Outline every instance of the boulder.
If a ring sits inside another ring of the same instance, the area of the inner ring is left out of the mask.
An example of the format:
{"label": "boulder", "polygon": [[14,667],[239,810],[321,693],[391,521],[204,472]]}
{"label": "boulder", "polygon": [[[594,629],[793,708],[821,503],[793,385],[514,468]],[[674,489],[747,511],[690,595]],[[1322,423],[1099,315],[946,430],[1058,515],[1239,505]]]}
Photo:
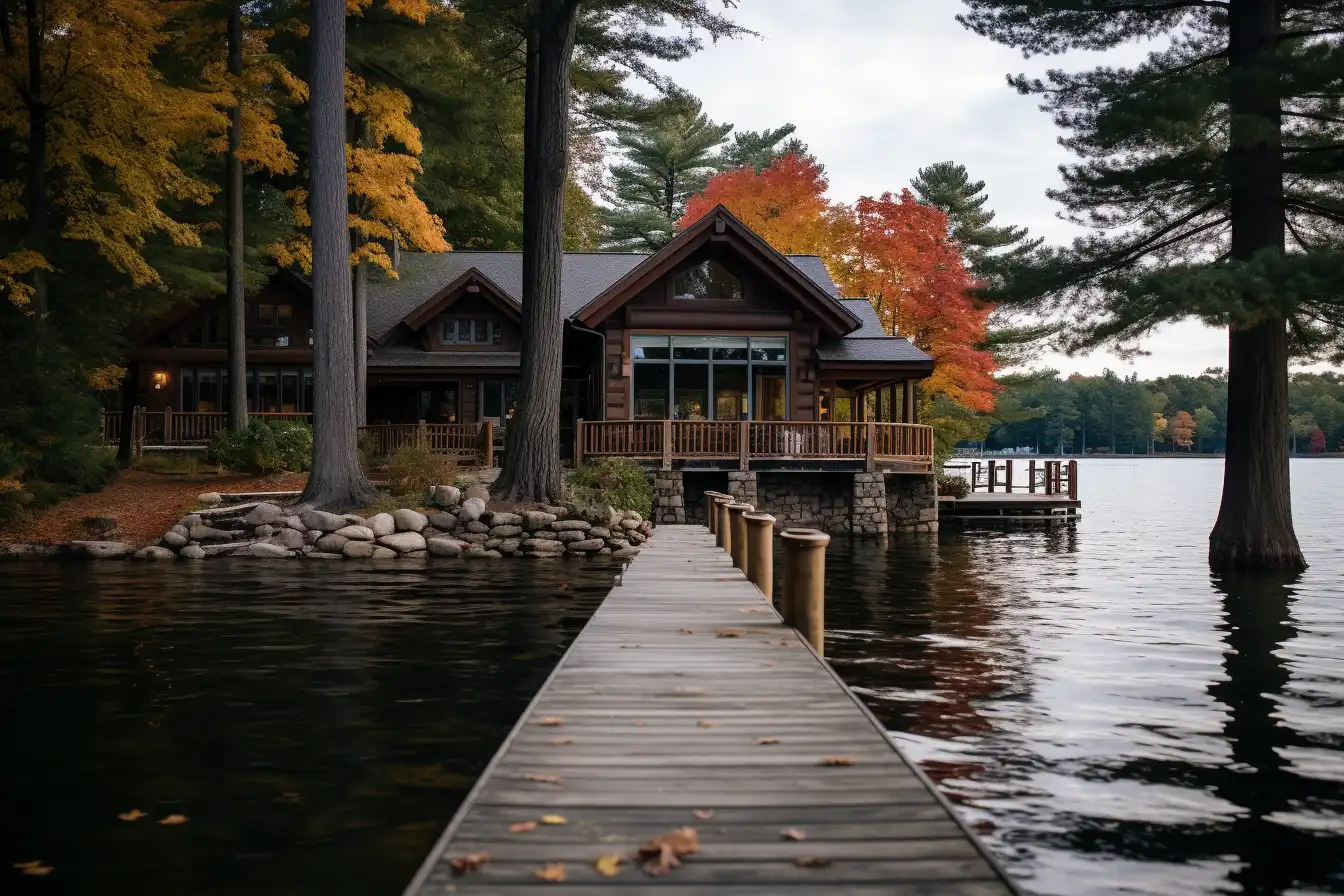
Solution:
{"label": "boulder", "polygon": [[466,558],[473,559],[502,559],[502,554],[496,550],[482,550],[484,551],[472,552],[462,555]]}
{"label": "boulder", "polygon": [[194,526],[202,524],[202,517],[197,514],[190,514],[180,519],[178,525],[188,530]]}
{"label": "boulder", "polygon": [[311,546],[316,544],[316,542],[322,537],[322,533],[320,530],[308,529],[303,534],[305,543]]}
{"label": "boulder", "polygon": [[557,541],[567,544],[584,540],[589,537],[587,533],[583,531],[570,530],[557,533]]}
{"label": "boulder", "polygon": [[223,499],[220,493],[216,492],[208,492],[199,495],[197,501],[201,504],[208,507],[213,507],[222,503]]}
{"label": "boulder", "polygon": [[635,511],[631,510],[627,510],[623,512],[623,521],[630,521],[632,520],[637,523],[644,521],[642,515]]}
{"label": "boulder", "polygon": [[467,543],[480,545],[490,540],[490,536],[485,533],[465,533],[459,536],[460,540]]}
{"label": "boulder", "polygon": [[642,545],[647,539],[637,531],[633,531],[626,532],[624,536],[632,545]]}
{"label": "boulder", "polygon": [[523,518],[520,514],[500,511],[493,511],[488,516],[488,522],[491,527],[507,526],[520,526],[523,522]]}
{"label": "boulder", "polygon": [[537,553],[559,553],[564,551],[565,547],[561,542],[534,538],[530,538],[521,543],[521,548],[526,551]]}
{"label": "boulder", "polygon": [[95,515],[83,518],[82,522],[90,534],[99,540],[117,540],[117,520],[115,516]]}
{"label": "boulder", "polygon": [[370,518],[366,521],[366,525],[373,531],[375,537],[380,537],[393,534],[396,530],[395,521],[392,515],[388,513],[379,513]]}
{"label": "boulder", "polygon": [[301,533],[307,531],[307,527],[302,522],[298,516],[288,516],[283,519],[283,525],[290,529],[297,531]]}
{"label": "boulder", "polygon": [[302,512],[299,516],[302,523],[309,529],[314,529],[326,532],[334,532],[346,525],[345,516],[311,509]]}
{"label": "boulder", "polygon": [[373,530],[367,526],[351,524],[339,530],[335,534],[353,541],[357,541],[372,542],[375,537]]}
{"label": "boulder", "polygon": [[428,513],[428,521],[431,526],[444,531],[452,531],[457,524],[457,517],[452,514],[444,512]]}
{"label": "boulder", "polygon": [[606,545],[614,550],[619,550],[627,548],[631,546],[628,540],[616,538],[606,539]]}
{"label": "boulder", "polygon": [[426,559],[429,555],[427,550],[412,550],[398,555],[398,559]]}
{"label": "boulder", "polygon": [[353,540],[347,542],[344,546],[341,553],[347,558],[362,559],[368,559],[372,557],[377,547],[371,540]]}
{"label": "boulder", "polygon": [[448,485],[442,485],[435,488],[432,502],[437,506],[447,508],[455,507],[461,503],[462,498],[461,491],[454,486]]}
{"label": "boulder", "polygon": [[343,554],[331,552],[313,551],[305,555],[306,559],[315,560],[340,560],[344,559]]}
{"label": "boulder", "polygon": [[582,520],[558,520],[549,524],[548,528],[553,531],[560,532],[573,531],[586,532],[592,528],[592,524]]}
{"label": "boulder", "polygon": [[431,525],[424,528],[420,534],[427,540],[432,537],[441,537],[446,534],[445,531]]}
{"label": "boulder", "polygon": [[347,514],[343,516],[348,526],[349,525],[366,526],[367,522],[365,518],[356,514]]}
{"label": "boulder", "polygon": [[590,537],[605,539],[611,537],[611,530],[605,527],[595,526],[590,529],[588,533]]}
{"label": "boulder", "polygon": [[263,525],[256,526],[253,532],[254,536],[261,538],[265,538],[271,536],[275,531],[274,527],[268,524],[261,524]]}
{"label": "boulder", "polygon": [[612,529],[619,527],[622,517],[621,512],[606,504],[570,504],[568,508],[568,516],[578,519],[583,519],[594,525]]}
{"label": "boulder", "polygon": [[187,545],[189,540],[185,534],[181,534],[176,531],[170,530],[162,536],[162,543],[171,548],[181,548]]}
{"label": "boulder", "polygon": [[206,558],[225,556],[236,554],[248,548],[253,543],[249,541],[244,541],[240,542],[224,543],[200,546]]}
{"label": "boulder", "polygon": [[554,514],[543,511],[528,511],[523,514],[524,526],[528,531],[535,531],[543,528],[556,521],[558,517]]}
{"label": "boulder", "polygon": [[500,540],[494,549],[499,551],[503,554],[511,554],[517,552],[521,543],[521,539],[515,538],[506,538]]}
{"label": "boulder", "polygon": [[156,561],[177,559],[175,553],[167,548],[156,546],[148,546],[135,553],[135,559]]}
{"label": "boulder", "polygon": [[538,507],[545,512],[551,513],[560,518],[565,517],[569,512],[567,507],[563,506],[549,505],[542,504]]}
{"label": "boulder", "polygon": [[483,515],[486,509],[486,501],[478,497],[471,497],[463,502],[458,516],[460,521],[469,522],[477,520]]}
{"label": "boulder", "polygon": [[463,550],[462,544],[454,540],[445,538],[434,538],[427,541],[427,548],[430,554],[435,556],[450,557],[454,557],[462,554]]}
{"label": "boulder", "polygon": [[539,530],[529,535],[533,538],[555,541],[558,540],[558,533],[547,530]]}
{"label": "boulder", "polygon": [[641,549],[637,547],[629,547],[612,551],[611,557],[618,559],[632,559],[640,553]]}
{"label": "boulder", "polygon": [[567,544],[567,550],[572,553],[584,553],[600,551],[606,544],[602,539],[596,538],[587,539],[572,541]]}
{"label": "boulder", "polygon": [[603,547],[602,549],[597,552],[597,556],[609,556],[613,553],[611,548],[607,547]]}
{"label": "boulder", "polygon": [[466,531],[474,533],[486,533],[490,532],[490,527],[479,520],[471,520],[466,525]]}
{"label": "boulder", "polygon": [[213,527],[201,524],[191,526],[189,533],[191,540],[197,541],[224,540],[229,540],[235,537],[235,532],[217,529]]}
{"label": "boulder", "polygon": [[179,555],[183,560],[200,560],[204,559],[206,555],[204,551],[200,546],[194,545],[187,545],[180,550]]}
{"label": "boulder", "polygon": [[423,536],[415,531],[404,531],[378,538],[378,544],[403,554],[413,551],[426,550],[426,542]]}
{"label": "boulder", "polygon": [[182,535],[184,538],[189,536],[189,529],[180,524],[176,524],[170,528],[171,532]]}
{"label": "boulder", "polygon": [[468,487],[465,491],[465,500],[478,499],[484,503],[488,503],[490,497],[490,493],[487,486],[479,484],[475,484]]}
{"label": "boulder", "polygon": [[299,550],[306,546],[304,534],[288,528],[284,528],[275,532],[269,539],[269,543],[283,547],[288,550]]}
{"label": "boulder", "polygon": [[276,524],[285,517],[285,513],[277,505],[269,503],[259,503],[243,517],[242,521],[245,525],[254,527],[265,524]]}
{"label": "boulder", "polygon": [[402,508],[397,510],[392,514],[396,530],[400,532],[407,532],[418,533],[429,524],[428,518],[423,514],[415,510]]}
{"label": "boulder", "polygon": [[623,519],[620,525],[622,529],[629,531],[637,529],[640,523],[638,521],[630,519]]}
{"label": "boulder", "polygon": [[494,526],[488,530],[492,538],[507,538],[519,535],[524,531],[519,525],[503,524]]}
{"label": "boulder", "polygon": [[288,556],[292,556],[292,552],[281,546],[262,542],[250,544],[244,551],[237,552],[239,556],[280,559]]}
{"label": "boulder", "polygon": [[376,560],[390,560],[398,558],[397,552],[389,548],[379,546],[375,546],[373,554],[371,559]]}
{"label": "boulder", "polygon": [[318,552],[337,553],[341,553],[350,539],[333,533],[321,536],[315,543],[315,547]]}

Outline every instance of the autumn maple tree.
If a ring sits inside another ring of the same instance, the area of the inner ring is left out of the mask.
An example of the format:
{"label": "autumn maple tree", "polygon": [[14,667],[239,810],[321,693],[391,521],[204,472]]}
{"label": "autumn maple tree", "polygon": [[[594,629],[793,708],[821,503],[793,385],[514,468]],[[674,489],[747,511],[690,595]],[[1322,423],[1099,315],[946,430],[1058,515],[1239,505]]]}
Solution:
{"label": "autumn maple tree", "polygon": [[832,225],[826,193],[828,183],[819,165],[813,160],[790,153],[759,172],[748,166],[722,173],[711,179],[703,192],[688,201],[686,211],[678,226],[685,229],[719,205],[723,205],[772,246],[785,254],[828,254]]}
{"label": "autumn maple tree", "polygon": [[1174,444],[1179,447],[1189,448],[1193,445],[1194,435],[1196,428],[1195,420],[1190,413],[1184,410],[1180,410],[1170,417],[1168,427],[1168,434]]}

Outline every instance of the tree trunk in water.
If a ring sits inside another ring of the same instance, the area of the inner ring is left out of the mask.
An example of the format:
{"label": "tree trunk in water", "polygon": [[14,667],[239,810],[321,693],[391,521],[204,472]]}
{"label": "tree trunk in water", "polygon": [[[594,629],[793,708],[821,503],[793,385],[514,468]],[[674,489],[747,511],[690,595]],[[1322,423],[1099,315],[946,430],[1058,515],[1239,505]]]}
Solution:
{"label": "tree trunk in water", "polygon": [[367,424],[367,317],[368,263],[361,260],[354,266],[353,281],[353,322],[354,334],[353,343],[355,382],[356,422],[359,427]]}
{"label": "tree trunk in water", "polygon": [[[243,169],[238,153],[241,143],[242,119],[240,96],[239,101],[229,111],[228,146],[225,158],[224,184],[225,188],[227,244],[226,279],[228,325],[229,427],[236,432],[243,432],[248,425],[246,342],[244,279],[244,254]],[[243,67],[241,6],[235,1],[229,8],[228,34],[229,72],[236,79],[241,79]]]}
{"label": "tree trunk in water", "polygon": [[[28,221],[27,249],[45,256],[47,248],[47,196],[45,174],[45,157],[47,145],[47,106],[45,101],[41,62],[41,50],[46,41],[40,18],[38,0],[26,0],[25,7],[28,77],[28,115],[29,133],[27,143],[28,173],[26,188],[26,213]],[[40,319],[45,318],[49,310],[47,270],[36,268],[30,273],[34,292],[32,301],[33,309]]]}
{"label": "tree trunk in water", "polygon": [[575,39],[577,3],[573,0],[540,0],[535,27],[529,35],[527,53],[524,191],[522,357],[517,410],[507,429],[504,463],[498,489],[510,500],[555,502],[562,494],[559,427],[563,337],[560,295],[563,251],[563,204],[567,162],[567,139],[569,108],[569,68]]}
{"label": "tree trunk in water", "polygon": [[313,0],[311,7],[310,135],[310,214],[312,222],[313,290],[314,449],[311,473],[301,501],[310,506],[333,511],[350,510],[369,505],[377,495],[359,466],[356,447],[350,248],[348,224],[344,110],[345,40],[345,0]]}
{"label": "tree trunk in water", "polygon": [[[1251,326],[1231,326],[1229,340],[1227,444],[1220,513],[1210,536],[1210,565],[1217,570],[1306,568],[1292,524],[1287,446],[1289,433],[1287,379],[1288,345],[1285,317],[1274,315]],[[1230,5],[1228,58],[1231,72],[1231,137],[1227,154],[1232,232],[1230,258],[1247,262],[1263,251],[1284,252],[1284,205],[1279,82],[1274,57],[1279,27],[1276,0],[1245,0]]]}

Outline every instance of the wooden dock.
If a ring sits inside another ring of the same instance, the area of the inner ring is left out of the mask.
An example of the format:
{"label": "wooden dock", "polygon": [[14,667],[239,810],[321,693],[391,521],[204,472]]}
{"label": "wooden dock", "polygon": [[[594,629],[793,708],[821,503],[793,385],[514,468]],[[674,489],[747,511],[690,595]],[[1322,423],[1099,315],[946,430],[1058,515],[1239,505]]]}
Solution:
{"label": "wooden dock", "polygon": [[[511,894],[538,889],[560,893],[895,894],[986,896],[1019,892],[927,780],[901,755],[874,717],[741,573],[702,527],[662,526],[583,630],[491,762],[406,891],[409,896],[448,894]],[[662,876],[649,875],[637,853],[647,840],[686,827],[695,829],[699,848]]]}

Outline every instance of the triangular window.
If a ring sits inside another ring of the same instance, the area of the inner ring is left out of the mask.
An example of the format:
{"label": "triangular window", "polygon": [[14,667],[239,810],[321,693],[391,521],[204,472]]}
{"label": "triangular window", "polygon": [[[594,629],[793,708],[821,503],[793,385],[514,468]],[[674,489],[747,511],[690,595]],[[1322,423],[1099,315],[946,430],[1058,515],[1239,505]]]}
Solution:
{"label": "triangular window", "polygon": [[743,299],[743,288],[741,280],[728,271],[726,267],[714,260],[707,260],[680,273],[674,281],[674,295],[677,299],[737,301]]}

